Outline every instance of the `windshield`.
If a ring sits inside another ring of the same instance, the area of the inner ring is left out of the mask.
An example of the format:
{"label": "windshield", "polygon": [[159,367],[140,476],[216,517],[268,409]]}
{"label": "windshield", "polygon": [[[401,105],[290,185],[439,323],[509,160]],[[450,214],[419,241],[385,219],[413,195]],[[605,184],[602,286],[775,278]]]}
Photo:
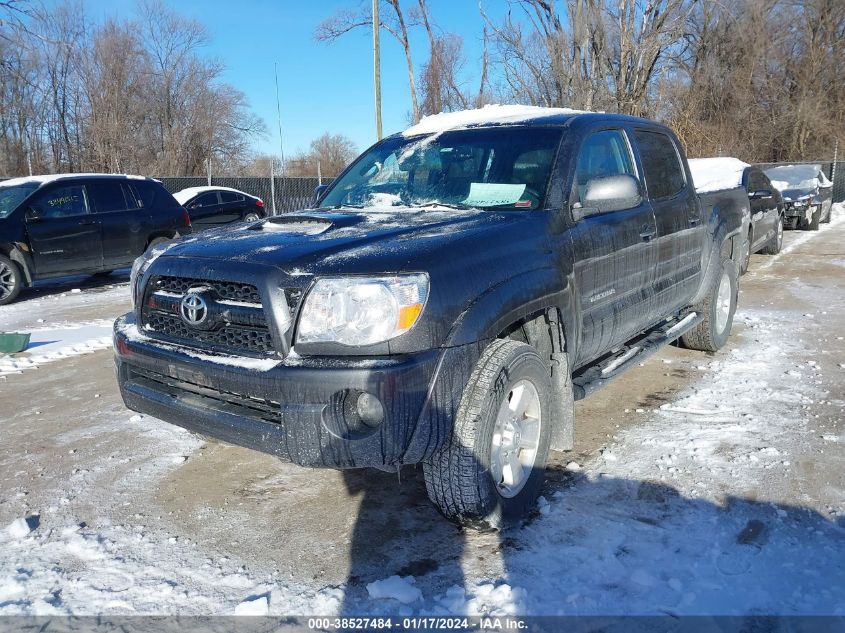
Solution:
{"label": "windshield", "polygon": [[808,165],[790,165],[774,167],[764,170],[775,188],[782,192],[793,191],[802,191],[809,192],[816,189],[820,183],[820,179],[823,175],[819,165]]}
{"label": "windshield", "polygon": [[31,183],[22,185],[5,187],[0,184],[0,219],[7,217],[15,210],[22,201],[38,187],[38,183]]}
{"label": "windshield", "polygon": [[462,130],[421,137],[391,137],[378,144],[357,160],[346,174],[334,182],[321,202],[321,207],[345,207],[444,206],[462,208],[536,209],[543,205],[551,171],[561,134],[559,129],[522,127]]}

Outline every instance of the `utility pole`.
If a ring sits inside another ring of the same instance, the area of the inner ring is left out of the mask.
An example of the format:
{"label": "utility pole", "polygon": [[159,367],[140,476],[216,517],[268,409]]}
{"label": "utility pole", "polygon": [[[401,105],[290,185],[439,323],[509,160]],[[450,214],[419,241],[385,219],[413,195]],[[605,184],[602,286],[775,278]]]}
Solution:
{"label": "utility pole", "polygon": [[381,93],[380,60],[380,30],[379,7],[379,0],[372,0],[373,40],[374,81],[374,88],[375,110],[377,141],[382,139]]}

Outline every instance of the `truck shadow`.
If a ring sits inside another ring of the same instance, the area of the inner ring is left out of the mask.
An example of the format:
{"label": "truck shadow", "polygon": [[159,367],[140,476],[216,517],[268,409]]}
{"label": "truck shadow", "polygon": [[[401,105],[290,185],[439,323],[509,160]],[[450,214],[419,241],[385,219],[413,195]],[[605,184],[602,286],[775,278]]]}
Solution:
{"label": "truck shadow", "polygon": [[[350,569],[341,611],[343,615],[505,613],[606,615],[611,614],[844,614],[845,605],[845,516],[827,518],[807,508],[756,501],[729,495],[716,502],[703,498],[688,498],[665,482],[632,480],[596,474],[573,474],[550,468],[540,504],[522,525],[498,532],[480,532],[462,529],[441,518],[427,500],[421,469],[403,469],[401,486],[394,475],[372,471],[346,471],[345,480],[349,493],[363,496],[349,544]],[[411,576],[421,596],[406,605],[392,599],[372,599],[366,585],[393,576]]]}

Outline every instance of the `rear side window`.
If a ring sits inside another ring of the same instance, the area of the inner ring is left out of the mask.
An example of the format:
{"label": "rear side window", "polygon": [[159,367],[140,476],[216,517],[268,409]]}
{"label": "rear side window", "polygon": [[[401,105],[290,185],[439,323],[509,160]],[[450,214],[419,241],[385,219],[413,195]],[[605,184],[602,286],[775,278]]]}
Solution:
{"label": "rear side window", "polygon": [[771,190],[771,185],[769,180],[761,172],[755,171],[750,171],[749,174],[747,187],[749,192],[753,192],[763,190]]}
{"label": "rear side window", "polygon": [[138,180],[127,184],[132,193],[137,208],[151,209],[159,200],[160,192],[160,186],[156,183],[150,181]]}
{"label": "rear side window", "polygon": [[243,196],[232,192],[224,191],[220,192],[221,199],[223,203],[229,203],[236,202],[244,200]]}
{"label": "rear side window", "polygon": [[93,201],[95,209],[99,212],[109,212],[122,211],[127,209],[127,205],[125,200],[121,183],[117,181],[101,181],[91,183],[87,186]]}
{"label": "rear side window", "polygon": [[89,209],[84,185],[69,185],[53,188],[37,197],[31,206],[37,211],[39,216],[43,218],[55,218],[79,216],[87,214]]}
{"label": "rear side window", "polygon": [[579,152],[576,168],[575,179],[579,201],[583,201],[583,197],[588,181],[594,179],[627,174],[635,175],[633,164],[627,142],[621,130],[605,130],[591,134],[584,142]]}
{"label": "rear side window", "polygon": [[646,131],[636,131],[635,135],[643,165],[644,175],[650,199],[659,199],[673,196],[680,192],[685,186],[684,172],[674,143],[667,135],[658,132]]}

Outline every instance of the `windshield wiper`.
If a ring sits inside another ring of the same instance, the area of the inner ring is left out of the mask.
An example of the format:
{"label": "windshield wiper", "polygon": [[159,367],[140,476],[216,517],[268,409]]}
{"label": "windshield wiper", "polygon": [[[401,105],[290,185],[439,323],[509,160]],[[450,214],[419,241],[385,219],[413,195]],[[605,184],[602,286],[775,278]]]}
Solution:
{"label": "windshield wiper", "polygon": [[417,208],[444,207],[459,210],[463,210],[476,209],[476,207],[462,203],[426,202],[428,203],[421,203],[409,204],[410,207]]}

